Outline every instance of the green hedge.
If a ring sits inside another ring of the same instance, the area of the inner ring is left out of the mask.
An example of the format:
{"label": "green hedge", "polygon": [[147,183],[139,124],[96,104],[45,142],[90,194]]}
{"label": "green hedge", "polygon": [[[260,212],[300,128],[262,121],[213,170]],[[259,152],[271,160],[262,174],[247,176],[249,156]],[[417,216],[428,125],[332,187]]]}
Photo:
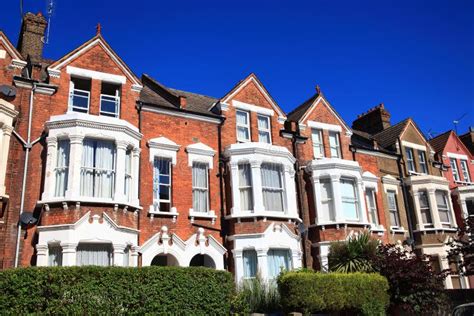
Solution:
{"label": "green hedge", "polygon": [[235,289],[231,273],[204,268],[158,267],[135,268],[102,267],[59,267],[55,268],[25,268],[0,271],[0,314],[27,314],[31,313],[64,315],[69,314],[95,315],[142,314],[217,315],[228,315],[230,311],[230,302]]}
{"label": "green hedge", "polygon": [[306,314],[312,312],[332,312],[345,311],[359,313],[366,315],[385,315],[385,310],[389,303],[389,297],[388,293],[389,285],[386,278],[378,274],[370,273],[352,273],[348,274],[342,273],[323,273],[308,271],[296,271],[292,272],[288,272],[280,276],[278,280],[278,286],[281,298],[281,303],[285,311],[290,312],[302,312]]}

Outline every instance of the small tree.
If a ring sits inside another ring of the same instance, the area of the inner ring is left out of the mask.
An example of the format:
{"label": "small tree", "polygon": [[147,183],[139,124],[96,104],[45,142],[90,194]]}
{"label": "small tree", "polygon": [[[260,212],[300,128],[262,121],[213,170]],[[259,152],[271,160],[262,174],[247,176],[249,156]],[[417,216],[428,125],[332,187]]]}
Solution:
{"label": "small tree", "polygon": [[379,242],[376,240],[370,237],[369,233],[365,232],[364,233],[352,236],[346,241],[342,241],[331,243],[328,258],[329,271],[346,273],[357,272],[371,272],[374,270],[371,263],[371,258],[375,256]]}
{"label": "small tree", "polygon": [[465,219],[461,226],[458,230],[457,236],[448,242],[448,244],[451,248],[448,252],[448,258],[460,263],[459,267],[462,274],[467,276],[474,275],[474,216],[470,216]]}
{"label": "small tree", "polygon": [[447,272],[436,273],[429,263],[429,257],[422,255],[418,255],[399,246],[391,244],[378,246],[377,255],[373,257],[371,261],[375,270],[387,278],[390,286],[389,293],[391,297],[391,307],[401,307],[405,312],[419,314],[420,312],[427,313],[439,311],[446,305],[443,280],[446,278]]}

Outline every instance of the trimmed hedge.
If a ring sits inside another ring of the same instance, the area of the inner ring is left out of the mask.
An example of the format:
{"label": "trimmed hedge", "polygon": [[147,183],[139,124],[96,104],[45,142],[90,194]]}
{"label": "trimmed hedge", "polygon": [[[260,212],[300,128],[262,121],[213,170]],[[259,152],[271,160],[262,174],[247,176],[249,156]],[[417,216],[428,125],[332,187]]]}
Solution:
{"label": "trimmed hedge", "polygon": [[0,314],[28,314],[32,313],[65,315],[70,314],[94,315],[150,314],[211,315],[230,315],[230,302],[234,293],[234,285],[232,275],[228,272],[199,267],[184,268],[180,267],[156,267],[134,268],[106,267],[57,267],[53,268],[23,268],[0,271]]}
{"label": "trimmed hedge", "polygon": [[281,303],[285,311],[290,312],[301,312],[305,314],[319,312],[334,312],[345,311],[359,313],[366,315],[385,315],[385,310],[389,303],[389,295],[387,292],[390,286],[385,278],[379,274],[371,273],[323,273],[308,271],[296,271],[284,273],[278,278],[278,286],[281,298]]}

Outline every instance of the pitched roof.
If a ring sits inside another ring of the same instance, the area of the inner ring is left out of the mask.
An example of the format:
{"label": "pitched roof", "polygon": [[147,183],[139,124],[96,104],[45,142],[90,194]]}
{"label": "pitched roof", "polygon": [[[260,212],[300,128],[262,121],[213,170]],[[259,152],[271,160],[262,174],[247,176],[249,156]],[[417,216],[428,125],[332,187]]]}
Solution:
{"label": "pitched roof", "polygon": [[450,136],[453,131],[451,130],[437,136],[430,140],[429,141],[430,144],[435,152],[438,153],[443,151],[446,144]]}
{"label": "pitched roof", "polygon": [[311,97],[293,110],[287,115],[288,120],[296,122],[300,120],[308,110],[316,99],[320,96],[317,92],[316,94]]}
{"label": "pitched roof", "polygon": [[140,101],[148,103],[171,108],[175,109],[179,108],[179,96],[186,97],[186,109],[193,112],[202,113],[208,115],[218,116],[210,110],[213,104],[217,103],[219,99],[203,95],[175,89],[169,88],[165,86],[148,75],[143,73],[142,78],[143,88],[140,94]]}
{"label": "pitched roof", "polygon": [[389,147],[395,144],[398,138],[403,132],[408,124],[411,120],[412,119],[408,118],[404,120],[378,133],[374,135],[373,136],[373,137],[381,147]]}

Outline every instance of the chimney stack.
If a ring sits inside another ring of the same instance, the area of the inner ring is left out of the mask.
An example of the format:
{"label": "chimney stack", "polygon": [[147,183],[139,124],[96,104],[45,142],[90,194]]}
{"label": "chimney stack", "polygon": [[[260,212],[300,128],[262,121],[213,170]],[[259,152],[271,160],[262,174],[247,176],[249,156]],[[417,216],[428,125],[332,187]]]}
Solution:
{"label": "chimney stack", "polygon": [[360,115],[358,115],[357,119],[353,122],[352,127],[353,129],[366,132],[373,135],[386,129],[391,126],[390,119],[391,115],[385,108],[383,102],[377,106]]}
{"label": "chimney stack", "polygon": [[45,32],[47,26],[47,22],[44,16],[40,12],[36,15],[29,12],[24,15],[19,38],[18,45],[18,49],[21,54],[25,59],[29,56],[34,61],[39,61],[42,59],[43,47],[44,43],[43,43]]}

